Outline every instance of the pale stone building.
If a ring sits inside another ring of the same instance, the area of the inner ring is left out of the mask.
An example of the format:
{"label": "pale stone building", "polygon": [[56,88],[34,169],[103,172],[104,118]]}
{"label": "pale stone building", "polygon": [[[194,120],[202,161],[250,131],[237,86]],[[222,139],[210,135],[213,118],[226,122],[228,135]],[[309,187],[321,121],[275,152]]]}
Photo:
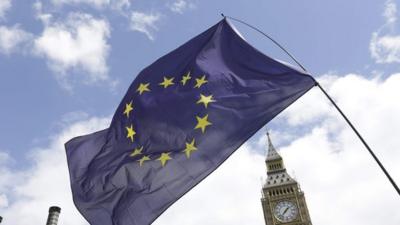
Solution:
{"label": "pale stone building", "polygon": [[267,132],[268,140],[268,151],[266,159],[267,173],[267,179],[262,189],[262,199],[261,199],[266,225],[312,225],[304,194],[296,180],[290,177],[285,168],[282,157],[279,154],[273,145],[269,135]]}

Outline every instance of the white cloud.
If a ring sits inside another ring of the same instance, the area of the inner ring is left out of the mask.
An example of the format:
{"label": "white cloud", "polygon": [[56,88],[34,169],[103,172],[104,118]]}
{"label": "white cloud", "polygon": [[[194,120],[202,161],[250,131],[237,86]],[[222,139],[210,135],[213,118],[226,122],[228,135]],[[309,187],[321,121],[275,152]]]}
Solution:
{"label": "white cloud", "polygon": [[111,48],[107,42],[110,36],[110,27],[107,21],[103,19],[97,19],[88,14],[76,13],[71,13],[65,21],[58,21],[54,22],[50,21],[44,24],[45,26],[43,33],[34,41],[34,46],[36,54],[44,57],[48,60],[48,64],[51,69],[56,72],[61,81],[66,81],[67,71],[76,69],[85,71],[84,75],[86,76],[87,82],[94,82],[108,79],[108,67],[106,62]]}
{"label": "white cloud", "polygon": [[131,22],[130,27],[132,30],[144,33],[150,40],[154,40],[153,32],[157,30],[156,22],[158,22],[161,16],[161,15],[157,13],[153,13],[147,14],[142,12],[134,11],[133,11],[131,15]]}
{"label": "white cloud", "polygon": [[0,174],[3,176],[0,176],[0,195],[4,197],[2,198],[6,198],[7,197],[3,194],[2,194],[7,188],[11,187],[10,184],[11,183],[10,180],[12,177],[10,172],[8,169],[11,159],[9,155],[5,152],[0,151]]}
{"label": "white cloud", "polygon": [[385,4],[385,9],[383,15],[385,17],[387,25],[388,24],[394,24],[397,20],[397,7],[396,3],[392,0],[387,0]]}
{"label": "white cloud", "polygon": [[[28,223],[35,223],[39,224],[44,220],[49,206],[58,204],[62,209],[59,224],[70,225],[82,225],[86,223],[73,204],[69,182],[67,164],[63,144],[72,137],[102,129],[108,125],[110,119],[104,118],[92,118],[85,121],[79,121],[67,127],[53,137],[48,147],[36,148],[29,153],[33,166],[27,170],[18,172],[8,169],[7,173],[10,174],[10,179],[14,179],[24,174],[25,179],[14,180],[12,186],[7,186],[4,196],[9,195],[15,199],[4,209],[0,208],[0,212],[6,221],[13,221],[13,225],[24,225]],[[246,222],[253,224],[262,224],[263,218],[259,200],[260,177],[264,175],[265,169],[262,156],[252,153],[248,145],[244,146],[213,174],[184,197],[161,217],[155,224],[204,224],[204,219],[209,218],[208,224],[242,224]],[[2,161],[10,160],[5,153]],[[238,202],[242,203],[242,207],[237,206],[231,207]],[[249,194],[242,195],[244,189]],[[182,210],[186,211],[182,214]]]}
{"label": "white cloud", "polygon": [[[273,130],[272,137],[275,144],[291,135],[291,131],[300,127],[309,127],[311,131],[298,134],[299,138],[282,147],[281,150],[288,172],[295,171],[296,177],[305,193],[313,224],[337,225],[360,224],[371,225],[380,224],[382,220],[389,224],[400,224],[400,215],[396,212],[400,205],[397,194],[371,157],[347,125],[318,89],[315,88],[291,106],[273,122],[287,128],[277,131]],[[202,224],[213,224],[232,225],[246,224],[263,225],[260,197],[261,185],[258,178],[265,175],[263,157],[250,150],[256,148],[258,153],[266,149],[265,136],[254,145],[246,145],[236,153],[218,170],[163,214],[155,224],[193,225]],[[327,90],[349,117],[371,145],[398,183],[400,179],[400,152],[395,150],[400,147],[398,136],[400,120],[400,104],[398,104],[400,79],[400,74],[395,74],[384,80],[377,78],[369,80],[359,75],[349,74],[343,77],[331,75],[320,77],[319,81]]]}
{"label": "white cloud", "polygon": [[0,194],[0,208],[3,208],[8,207],[8,200],[6,195],[2,194]]}
{"label": "white cloud", "polygon": [[370,44],[370,50],[372,58],[378,63],[400,63],[400,35],[388,35],[380,36],[379,33],[375,32],[372,34],[372,38]]}
{"label": "white cloud", "polygon": [[397,11],[397,7],[396,3],[392,0],[387,0],[385,4],[385,9],[383,15],[385,19],[385,23],[377,32],[373,32],[369,48],[371,53],[371,57],[375,60],[376,63],[400,63],[400,35],[396,34],[397,30],[396,31]]}
{"label": "white cloud", "polygon": [[10,9],[12,4],[11,5],[11,0],[0,0],[0,19],[4,19],[6,12]]}
{"label": "white cloud", "polygon": [[19,50],[32,39],[33,35],[29,33],[20,28],[19,25],[15,25],[12,27],[0,26],[0,53],[7,54],[9,54]]}
{"label": "white cloud", "polygon": [[52,18],[52,15],[49,13],[47,13],[43,12],[43,3],[40,1],[36,1],[33,5],[33,10],[34,8],[36,18],[42,22],[43,24],[48,25]]}
{"label": "white cloud", "polygon": [[115,0],[111,2],[111,7],[114,9],[120,10],[129,9],[131,5],[130,0]]}
{"label": "white cloud", "polygon": [[68,4],[82,4],[82,3],[95,6],[96,7],[100,8],[110,4],[110,0],[52,0],[52,3],[59,6],[59,5]]}
{"label": "white cloud", "polygon": [[113,9],[121,10],[124,9],[128,9],[131,5],[130,0],[52,0],[52,3],[56,6],[61,6],[67,4],[67,5],[71,5],[84,4],[92,6],[99,9],[110,7]]}
{"label": "white cloud", "polygon": [[[68,127],[52,138],[50,144],[46,147],[32,150],[29,157],[32,161],[33,166],[27,170],[19,171],[15,171],[7,167],[2,169],[0,187],[0,196],[6,197],[11,195],[12,201],[9,200],[8,205],[2,205],[6,208],[0,208],[0,212],[5,221],[12,221],[12,225],[24,225],[33,223],[38,224],[44,223],[49,206],[56,205],[60,206],[62,209],[59,223],[66,225],[82,225],[87,224],[83,218],[76,209],[72,201],[72,197],[69,182],[69,178],[64,145],[70,138],[103,129],[109,125],[109,118],[92,118],[85,121],[76,122]],[[8,180],[4,181],[3,174],[8,174]],[[2,191],[1,186],[7,185]]]}
{"label": "white cloud", "polygon": [[192,190],[183,197],[162,215],[159,219],[155,221],[154,225],[168,224],[169,225],[198,225],[202,224],[213,225],[233,225],[246,224],[263,225],[264,222],[260,199],[261,197],[261,179],[265,174],[264,157],[252,151],[250,145],[245,144],[232,155],[224,164]]}
{"label": "white cloud", "polygon": [[174,2],[170,3],[167,4],[168,8],[173,12],[181,14],[188,9],[192,9],[195,8],[195,4],[189,0],[175,0]]}
{"label": "white cloud", "polygon": [[[298,134],[299,138],[280,148],[289,172],[295,170],[296,177],[305,193],[313,224],[338,225],[359,224],[372,225],[379,224],[383,221],[388,224],[400,224],[400,215],[396,212],[400,205],[398,196],[370,156],[347,125],[318,89],[314,88],[273,121],[286,128],[272,132],[272,140],[287,139],[288,131],[302,127],[309,127],[310,132]],[[215,225],[264,224],[260,199],[261,177],[265,175],[264,157],[258,154],[266,148],[264,137],[254,143],[247,143],[240,149],[216,171],[181,199],[162,215],[154,224],[181,225],[197,225],[204,224]],[[109,119],[94,118],[76,122],[55,135],[47,147],[31,150],[30,157],[33,167],[21,172],[11,170],[6,163],[11,160],[6,153],[0,154],[0,195],[8,196],[8,206],[0,209],[1,216],[17,225],[24,225],[28,223],[41,223],[46,215],[48,207],[54,204],[62,207],[60,224],[71,225],[86,224],[73,205],[68,180],[68,174],[63,143],[71,137],[101,129],[109,124]],[[385,79],[378,78],[368,79],[356,74],[349,74],[344,76],[327,75],[319,78],[322,84],[365,137],[397,182],[400,182],[400,151],[399,127],[400,121],[400,105],[398,101],[400,94],[400,74],[394,74]],[[66,116],[65,124],[77,119],[74,113]],[[297,115],[297,114],[313,114],[299,117]],[[313,113],[308,109],[313,106]]]}
{"label": "white cloud", "polygon": [[[400,224],[400,215],[396,212],[400,205],[396,192],[372,158],[353,132],[319,90],[315,88],[281,115],[278,121],[286,121],[287,131],[300,127],[309,127],[312,132],[300,134],[300,138],[281,149],[286,165],[291,169],[295,170],[299,181],[305,191],[312,219],[314,224],[364,224],[368,225],[379,224],[383,221],[389,224]],[[400,139],[398,139],[400,119],[400,105],[398,101],[400,94],[400,74],[394,74],[385,80],[377,78],[369,80],[359,75],[350,74],[342,77],[322,77],[322,80],[330,80],[323,84],[331,95],[364,137],[381,160],[396,181],[400,183],[400,152],[395,150],[400,147]],[[313,105],[314,117],[306,117],[299,118],[298,114],[302,114],[309,111],[309,105]],[[295,126],[291,121],[296,121]]]}

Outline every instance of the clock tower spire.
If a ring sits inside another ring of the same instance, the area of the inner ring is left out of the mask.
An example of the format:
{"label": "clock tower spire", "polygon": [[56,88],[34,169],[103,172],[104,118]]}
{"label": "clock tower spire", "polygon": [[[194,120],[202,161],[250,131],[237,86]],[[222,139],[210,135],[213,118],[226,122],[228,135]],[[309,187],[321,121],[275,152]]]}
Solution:
{"label": "clock tower spire", "polygon": [[263,209],[266,225],[312,225],[305,199],[304,194],[296,180],[290,177],[286,170],[283,159],[273,145],[269,133],[267,133],[268,145],[268,151],[265,162],[267,169],[267,179],[262,189],[262,197],[261,201]]}

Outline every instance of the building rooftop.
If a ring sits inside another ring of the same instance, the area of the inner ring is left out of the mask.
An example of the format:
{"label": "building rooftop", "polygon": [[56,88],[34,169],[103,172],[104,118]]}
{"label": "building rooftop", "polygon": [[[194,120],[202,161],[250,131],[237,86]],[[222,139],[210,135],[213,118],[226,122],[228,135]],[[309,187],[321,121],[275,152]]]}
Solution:
{"label": "building rooftop", "polygon": [[269,133],[267,133],[268,141],[268,151],[265,162],[266,162],[267,168],[267,178],[264,187],[270,187],[286,185],[292,184],[296,184],[298,182],[297,181],[290,177],[290,176],[287,172],[283,162],[283,159],[274,146],[273,146]]}
{"label": "building rooftop", "polygon": [[266,157],[266,161],[269,161],[282,160],[282,158],[277,151],[273,145],[271,140],[270,137],[269,133],[267,131],[268,145],[268,152]]}

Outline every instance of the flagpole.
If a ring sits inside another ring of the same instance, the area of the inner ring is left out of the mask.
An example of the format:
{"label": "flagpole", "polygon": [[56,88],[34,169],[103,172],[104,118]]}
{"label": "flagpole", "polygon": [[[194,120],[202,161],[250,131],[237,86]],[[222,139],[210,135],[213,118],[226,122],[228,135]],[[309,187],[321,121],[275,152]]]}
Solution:
{"label": "flagpole", "polygon": [[[368,151],[374,159],[386,176],[399,195],[400,197],[400,190],[399,188],[388,172],[369,146],[364,139],[343,112],[333,100],[316,80],[316,84],[315,85],[319,87],[319,88],[341,115],[356,134]],[[288,52],[285,48],[272,38],[268,35],[259,29],[243,21],[229,16],[225,16],[222,12],[221,14],[224,18],[228,18],[243,24],[257,31],[270,40],[288,55],[301,69],[308,73],[304,66],[302,66],[300,62],[296,60],[294,56]]]}
{"label": "flagpole", "polygon": [[246,25],[253,29],[257,31],[266,37],[270,40],[282,50],[293,60],[297,63],[298,66],[306,72],[308,71],[296,60],[294,56],[290,54],[287,50],[271,37],[259,29],[241,20],[229,16],[225,16],[222,12],[221,15],[221,16],[225,18],[228,18]]}
{"label": "flagpole", "polygon": [[385,168],[378,158],[357,130],[353,125],[342,111],[333,100],[321,86],[318,82],[316,84],[324,94],[330,101],[332,104],[338,111],[346,121],[348,124],[353,130],[361,141],[372,156],[376,162],[382,170],[393,186],[396,190],[399,195],[400,195],[400,190],[396,183],[395,182]]}

